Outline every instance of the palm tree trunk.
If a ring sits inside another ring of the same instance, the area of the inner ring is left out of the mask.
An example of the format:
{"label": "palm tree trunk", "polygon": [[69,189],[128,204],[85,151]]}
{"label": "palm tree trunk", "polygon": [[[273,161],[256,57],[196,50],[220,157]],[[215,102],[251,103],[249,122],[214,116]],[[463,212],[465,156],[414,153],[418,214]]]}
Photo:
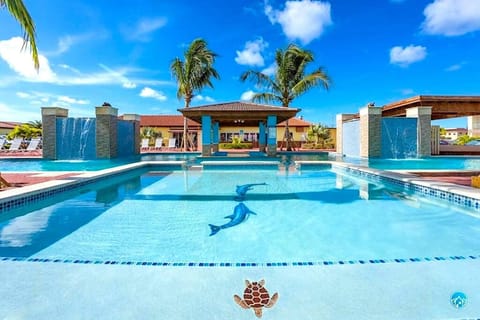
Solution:
{"label": "palm tree trunk", "polygon": [[292,151],[292,144],[291,137],[289,129],[288,120],[286,120],[286,133],[285,131],[286,137],[286,151]]}

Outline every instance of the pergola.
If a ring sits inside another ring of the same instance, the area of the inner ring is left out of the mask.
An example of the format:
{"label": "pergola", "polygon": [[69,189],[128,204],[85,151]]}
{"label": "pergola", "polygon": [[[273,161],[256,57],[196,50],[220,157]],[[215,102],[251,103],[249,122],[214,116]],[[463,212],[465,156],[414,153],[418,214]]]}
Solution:
{"label": "pergola", "polygon": [[423,106],[432,107],[431,119],[434,120],[480,115],[480,96],[414,96],[416,97],[409,98],[385,105],[382,108],[382,117],[406,117],[406,110],[413,107],[421,107]]}
{"label": "pergola", "polygon": [[178,109],[186,118],[193,120],[202,124],[202,155],[207,156],[211,155],[212,149],[218,152],[219,134],[219,126],[228,126],[241,124],[245,126],[259,126],[259,147],[262,152],[267,145],[267,154],[272,155],[276,153],[276,125],[281,122],[285,121],[296,116],[301,109],[295,108],[289,108],[258,104],[243,102],[231,102]]}

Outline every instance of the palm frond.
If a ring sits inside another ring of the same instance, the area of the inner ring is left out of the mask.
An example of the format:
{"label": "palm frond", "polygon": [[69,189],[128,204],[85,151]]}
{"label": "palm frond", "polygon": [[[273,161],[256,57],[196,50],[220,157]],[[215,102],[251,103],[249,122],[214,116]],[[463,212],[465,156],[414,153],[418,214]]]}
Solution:
{"label": "palm frond", "polygon": [[22,0],[0,0],[0,7],[6,7],[10,13],[17,21],[20,25],[24,32],[23,39],[24,37],[24,44],[22,48],[24,50],[28,44],[30,48],[35,69],[38,70],[40,65],[39,62],[38,51],[36,41],[36,34],[34,22],[29,13]]}

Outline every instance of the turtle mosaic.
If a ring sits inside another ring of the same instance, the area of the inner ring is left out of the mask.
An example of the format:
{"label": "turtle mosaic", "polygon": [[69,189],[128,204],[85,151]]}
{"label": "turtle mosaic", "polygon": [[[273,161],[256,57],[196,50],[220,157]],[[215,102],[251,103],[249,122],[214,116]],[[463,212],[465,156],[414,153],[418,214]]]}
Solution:
{"label": "turtle mosaic", "polygon": [[271,308],[275,304],[278,299],[278,293],[273,294],[271,298],[266,288],[264,286],[265,282],[263,279],[258,282],[250,282],[249,280],[245,280],[246,287],[243,294],[243,299],[238,296],[239,295],[234,295],[234,301],[238,304],[245,309],[252,308],[258,318],[262,318],[262,307]]}

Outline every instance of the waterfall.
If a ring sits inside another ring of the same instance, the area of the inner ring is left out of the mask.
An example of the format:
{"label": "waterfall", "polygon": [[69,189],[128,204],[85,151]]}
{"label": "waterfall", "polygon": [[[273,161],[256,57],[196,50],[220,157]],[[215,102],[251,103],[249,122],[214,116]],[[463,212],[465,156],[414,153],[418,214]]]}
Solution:
{"label": "waterfall", "polygon": [[95,127],[96,119],[92,118],[65,118],[61,119],[57,119],[57,141],[56,145],[57,151],[57,159],[62,160],[73,160],[96,159],[95,143]]}

